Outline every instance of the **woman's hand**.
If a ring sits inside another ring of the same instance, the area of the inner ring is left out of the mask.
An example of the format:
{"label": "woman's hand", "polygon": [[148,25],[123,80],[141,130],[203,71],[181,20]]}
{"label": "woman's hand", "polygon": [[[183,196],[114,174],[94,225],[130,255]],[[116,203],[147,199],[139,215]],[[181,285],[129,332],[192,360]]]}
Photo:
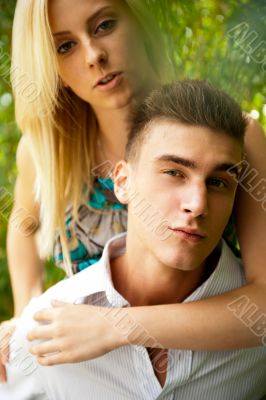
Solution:
{"label": "woman's hand", "polygon": [[0,326],[0,382],[3,383],[7,381],[7,378],[5,364],[8,362],[9,358],[9,349],[10,339],[15,329],[16,325],[16,318],[6,321],[2,322]]}
{"label": "woman's hand", "polygon": [[64,303],[55,300],[52,302],[53,308],[45,309],[38,312],[34,315],[34,320],[47,323],[34,328],[28,335],[28,340],[37,340],[44,339],[45,342],[33,346],[30,350],[32,354],[36,355],[39,364],[47,366],[51,365],[67,363],[79,362],[99,357],[120,346],[126,344],[126,337],[116,328],[115,319],[109,317],[111,311],[117,309],[110,309],[101,307],[86,305],[75,305]]}

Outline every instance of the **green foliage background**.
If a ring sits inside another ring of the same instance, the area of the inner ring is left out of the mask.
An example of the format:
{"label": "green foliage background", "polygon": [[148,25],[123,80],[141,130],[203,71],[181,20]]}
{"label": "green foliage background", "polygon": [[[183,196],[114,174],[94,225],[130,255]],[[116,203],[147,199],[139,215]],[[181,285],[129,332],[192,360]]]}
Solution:
{"label": "green foliage background", "polygon": [[[266,60],[265,36],[266,30],[266,4],[264,0],[197,0],[193,1],[163,0],[147,0],[150,8],[154,11],[159,23],[165,31],[169,54],[175,66],[176,75],[179,79],[186,78],[199,78],[208,79],[225,90],[239,101],[246,111],[256,110],[260,121],[265,128],[266,122],[266,89],[265,82]],[[4,190],[9,193],[10,201],[12,201],[12,193],[16,176],[15,153],[19,135],[14,119],[13,104],[8,74],[10,55],[12,19],[16,0],[0,0],[0,190]],[[0,320],[8,318],[12,315],[12,299],[7,269],[5,242],[8,210],[4,209],[6,205],[6,199],[0,194]],[[58,271],[50,262],[46,269],[46,287],[63,276]],[[246,29],[245,33],[241,27]]]}

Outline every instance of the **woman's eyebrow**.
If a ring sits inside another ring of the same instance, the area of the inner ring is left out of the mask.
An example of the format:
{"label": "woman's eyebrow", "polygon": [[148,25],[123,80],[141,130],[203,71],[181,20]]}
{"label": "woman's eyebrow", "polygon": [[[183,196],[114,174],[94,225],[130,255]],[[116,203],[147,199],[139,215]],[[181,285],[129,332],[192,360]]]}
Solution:
{"label": "woman's eyebrow", "polygon": [[[105,12],[109,9],[111,9],[111,7],[110,6],[106,6],[101,8],[95,12],[90,16],[88,18],[85,23],[86,24],[86,28],[88,29],[93,21],[94,20],[100,16],[101,14]],[[67,30],[63,31],[61,31],[53,33],[54,38],[55,37],[64,35],[69,34],[71,34],[71,31]]]}

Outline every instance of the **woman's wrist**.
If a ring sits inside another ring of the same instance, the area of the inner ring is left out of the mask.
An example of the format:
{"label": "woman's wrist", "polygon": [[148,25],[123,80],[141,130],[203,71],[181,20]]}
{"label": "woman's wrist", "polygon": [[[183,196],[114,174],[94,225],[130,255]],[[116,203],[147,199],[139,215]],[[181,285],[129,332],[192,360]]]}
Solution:
{"label": "woman's wrist", "polygon": [[[127,308],[111,309],[105,314],[111,324],[112,322],[113,330],[115,333],[115,348],[120,347],[126,345],[140,345],[146,347],[162,347],[155,338],[151,336],[147,329],[144,327],[150,325],[148,320],[150,311],[153,314],[154,308],[153,306],[152,310],[147,307],[125,307]],[[151,314],[151,321],[154,320]]]}

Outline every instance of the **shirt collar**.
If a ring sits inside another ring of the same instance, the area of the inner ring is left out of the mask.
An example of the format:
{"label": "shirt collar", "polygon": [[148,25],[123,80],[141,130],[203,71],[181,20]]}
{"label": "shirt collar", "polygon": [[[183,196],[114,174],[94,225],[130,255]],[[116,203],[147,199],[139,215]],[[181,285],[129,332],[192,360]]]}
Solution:
{"label": "shirt collar", "polygon": [[47,292],[48,296],[54,295],[53,288],[56,290],[56,298],[58,298],[62,301],[78,304],[84,302],[84,298],[94,294],[102,292],[106,294],[107,299],[111,306],[116,307],[122,307],[130,305],[114,288],[111,276],[110,263],[110,259],[115,257],[124,253],[126,242],[126,233],[122,233],[109,240],[104,249],[101,259],[96,263],[71,277],[60,282],[49,290]]}
{"label": "shirt collar", "polygon": [[241,268],[237,268],[236,269],[237,265],[241,265],[241,260],[236,257],[231,250],[224,240],[223,238],[219,243],[220,253],[220,257],[216,266],[210,276],[187,297],[184,301],[184,303],[197,300],[202,298],[206,298],[226,292],[240,286],[239,282],[245,283],[243,271]]}
{"label": "shirt collar", "polygon": [[108,241],[103,253],[102,258],[102,264],[105,271],[105,291],[107,299],[111,306],[116,307],[121,307],[130,306],[127,300],[123,298],[123,297],[114,287],[112,280],[110,264],[110,260],[121,255],[125,253],[126,247],[126,233],[122,233]]}

